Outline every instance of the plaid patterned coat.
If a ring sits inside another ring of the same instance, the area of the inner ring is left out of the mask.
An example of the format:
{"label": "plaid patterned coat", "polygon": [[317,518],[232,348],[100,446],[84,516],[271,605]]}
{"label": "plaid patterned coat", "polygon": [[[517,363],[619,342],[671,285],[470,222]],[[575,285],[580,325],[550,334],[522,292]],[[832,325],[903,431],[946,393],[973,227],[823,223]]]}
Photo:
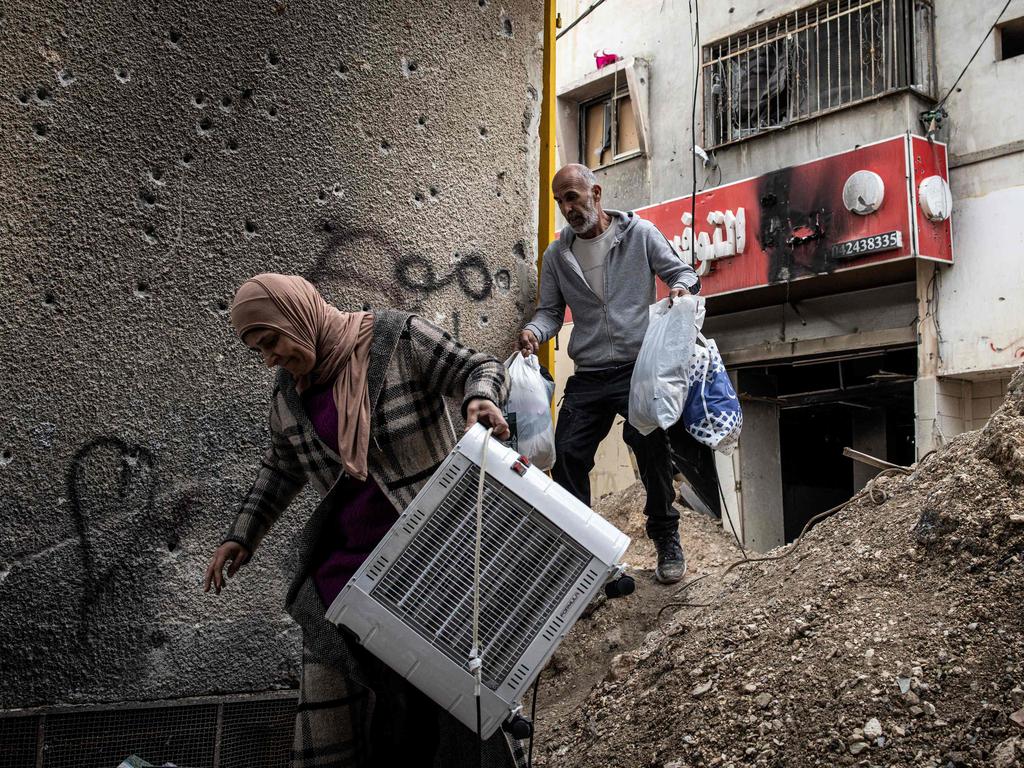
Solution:
{"label": "plaid patterned coat", "polygon": [[[325,526],[337,505],[344,502],[336,483],[341,474],[340,458],[320,440],[304,409],[291,376],[282,369],[275,384],[270,413],[271,444],[225,541],[235,540],[255,552],[266,533],[308,481],[322,498],[300,534],[298,549],[298,571],[289,588],[285,606],[304,631],[303,668],[291,768],[324,768],[328,766],[369,766],[371,746],[400,739],[402,714],[407,710],[400,695],[380,695],[381,689],[403,691],[400,680],[324,618],[325,608],[310,575]],[[495,359],[462,346],[445,331],[417,316],[391,310],[378,310],[375,315],[368,381],[371,409],[371,434],[368,461],[369,471],[398,511],[404,510],[450,452],[458,438],[443,398],[461,396],[464,410],[469,399],[482,397],[501,405],[507,397],[505,368]],[[476,735],[436,707],[442,725],[435,766],[476,765],[478,748]],[[485,767],[494,768],[526,764],[518,742],[506,739],[501,730],[485,743]],[[375,708],[384,716],[373,717]]]}

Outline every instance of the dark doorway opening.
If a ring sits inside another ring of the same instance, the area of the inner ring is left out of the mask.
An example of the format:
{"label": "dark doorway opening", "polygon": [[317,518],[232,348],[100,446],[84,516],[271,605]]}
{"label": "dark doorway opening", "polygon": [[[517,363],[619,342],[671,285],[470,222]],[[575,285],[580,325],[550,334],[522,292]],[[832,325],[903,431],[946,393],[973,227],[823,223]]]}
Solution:
{"label": "dark doorway opening", "polygon": [[790,361],[742,370],[740,380],[749,382],[745,393],[778,406],[778,461],[781,474],[784,539],[793,542],[810,518],[851,498],[879,471],[842,455],[846,446],[895,464],[908,465],[914,461],[914,382],[916,375],[916,349],[915,348],[861,351],[824,358]]}
{"label": "dark doorway opening", "polygon": [[852,425],[849,410],[842,405],[822,405],[812,407],[783,409],[780,414],[780,453],[783,491],[784,533],[786,542],[794,540],[808,520],[814,515],[849,499],[853,493],[853,474],[849,460],[842,455],[843,447],[852,444]]}

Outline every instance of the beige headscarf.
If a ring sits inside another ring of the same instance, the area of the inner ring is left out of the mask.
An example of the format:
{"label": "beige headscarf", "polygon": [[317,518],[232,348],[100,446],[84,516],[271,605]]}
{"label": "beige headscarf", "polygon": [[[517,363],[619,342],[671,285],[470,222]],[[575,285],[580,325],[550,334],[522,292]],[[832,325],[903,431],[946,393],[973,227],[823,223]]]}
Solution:
{"label": "beige headscarf", "polygon": [[338,445],[345,472],[361,480],[366,480],[370,424],[369,392],[367,383],[370,349],[373,333],[373,314],[366,312],[345,313],[326,303],[315,287],[302,277],[268,273],[251,278],[238,288],[231,307],[231,322],[240,339],[251,330],[263,328],[275,330],[313,351],[316,362],[311,372],[296,381],[298,391],[333,380],[333,393],[339,416]]}

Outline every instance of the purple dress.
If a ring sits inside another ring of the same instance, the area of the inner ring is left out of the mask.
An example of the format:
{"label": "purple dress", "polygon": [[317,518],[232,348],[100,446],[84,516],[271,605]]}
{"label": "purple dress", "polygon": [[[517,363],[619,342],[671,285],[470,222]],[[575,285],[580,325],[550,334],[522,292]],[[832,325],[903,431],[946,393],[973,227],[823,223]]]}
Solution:
{"label": "purple dress", "polygon": [[[345,585],[398,518],[398,512],[370,475],[365,482],[347,476],[340,479],[345,500],[334,512],[325,529],[321,550],[321,559],[314,569],[314,581],[325,606],[329,606]],[[333,396],[333,382],[327,385],[303,392],[302,402],[318,436],[333,451],[338,452],[338,412]]]}

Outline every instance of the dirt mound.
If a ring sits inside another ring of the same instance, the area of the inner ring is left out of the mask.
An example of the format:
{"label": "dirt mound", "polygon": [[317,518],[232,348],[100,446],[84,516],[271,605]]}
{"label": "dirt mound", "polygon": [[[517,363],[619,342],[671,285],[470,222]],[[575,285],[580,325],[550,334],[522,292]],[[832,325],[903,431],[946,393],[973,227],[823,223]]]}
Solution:
{"label": "dirt mound", "polygon": [[[727,541],[709,519],[687,514],[682,529],[703,537],[712,554],[696,556],[688,581],[707,569],[716,572],[673,599],[709,606],[673,608],[658,622],[657,612],[677,591],[644,582],[634,597],[605,604],[573,629],[542,684],[534,765],[564,768],[654,768],[692,766],[951,766],[1024,766],[1024,712],[1024,675],[1024,367],[1013,379],[1007,400],[982,431],[961,435],[905,476],[878,477],[873,488],[807,533],[799,546],[774,551],[784,559],[744,565],[721,577],[731,556]],[[635,508],[634,498],[609,499],[602,507]],[[623,528],[639,523],[628,513]],[[637,554],[644,556],[641,528]]]}

